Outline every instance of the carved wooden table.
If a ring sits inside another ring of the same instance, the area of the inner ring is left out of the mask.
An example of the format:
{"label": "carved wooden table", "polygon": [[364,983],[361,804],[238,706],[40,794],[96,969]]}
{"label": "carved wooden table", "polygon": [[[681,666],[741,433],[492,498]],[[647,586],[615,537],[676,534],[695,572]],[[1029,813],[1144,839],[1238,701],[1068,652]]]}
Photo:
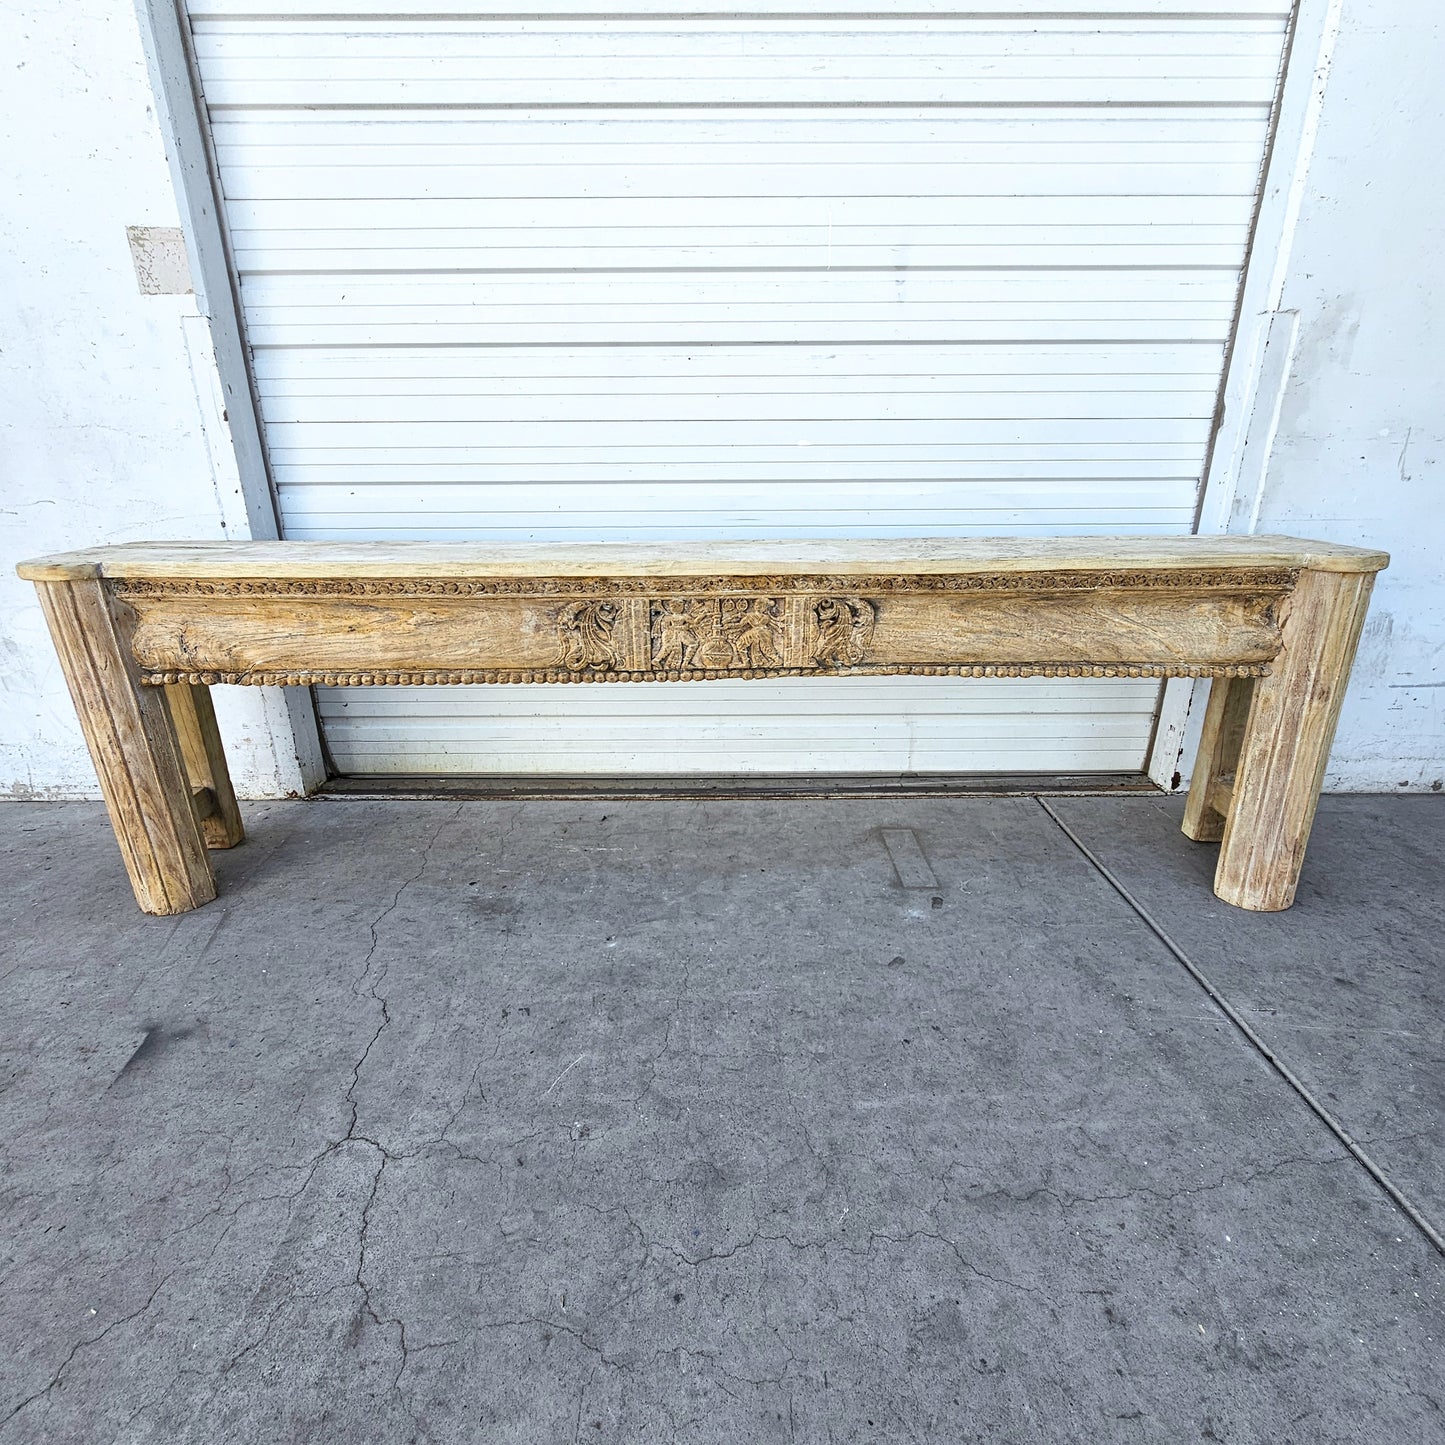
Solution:
{"label": "carved wooden table", "polygon": [[1222,841],[1215,886],[1221,899],[1251,910],[1283,910],[1292,902],[1332,737],[1375,573],[1389,561],[1382,552],[1279,537],[1087,538],[573,545],[252,543],[127,544],[36,559],[18,569],[37,586],[140,906],[154,914],[182,913],[216,896],[207,847],[232,847],[243,835],[207,689],[213,684],[354,685],[613,682],[896,673],[982,677],[1209,677],[1214,679],[1183,827],[1193,839]]}

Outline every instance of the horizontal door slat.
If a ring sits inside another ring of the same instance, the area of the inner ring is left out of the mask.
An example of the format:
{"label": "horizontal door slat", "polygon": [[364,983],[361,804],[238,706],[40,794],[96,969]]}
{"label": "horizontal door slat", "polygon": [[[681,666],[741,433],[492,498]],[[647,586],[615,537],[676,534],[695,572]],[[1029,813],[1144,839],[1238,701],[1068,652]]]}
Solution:
{"label": "horizontal door slat", "polygon": [[515,348],[502,355],[491,349],[457,348],[434,354],[412,351],[265,352],[256,357],[256,372],[263,385],[272,380],[281,388],[307,381],[404,378],[424,385],[428,380],[484,382],[481,391],[512,378],[526,385],[528,379],[677,378],[704,386],[712,378],[818,379],[825,387],[833,376],[924,377],[955,376],[1024,387],[1036,376],[1114,377],[1128,387],[1137,375],[1168,376],[1203,373],[1217,376],[1223,353],[1213,342],[1147,347],[1120,345],[1052,345],[901,347],[831,349],[722,347],[693,350],[681,348],[640,352],[624,348],[563,351],[547,348]]}
{"label": "horizontal door slat", "polygon": [[662,198],[709,195],[731,198],[834,196],[852,189],[856,194],[879,197],[1008,195],[1019,186],[1040,197],[1181,195],[1251,197],[1257,172],[1257,160],[1037,163],[1028,165],[916,159],[892,162],[834,161],[717,161],[702,154],[691,160],[674,155],[672,162],[575,162],[433,165],[429,163],[352,165],[234,166],[226,172],[226,196],[238,200],[511,200],[521,198]]}
{"label": "horizontal door slat", "polygon": [[590,392],[580,386],[570,394],[485,396],[437,393],[429,396],[336,396],[294,395],[275,398],[268,407],[270,428],[348,425],[362,427],[423,426],[440,439],[450,427],[501,424],[599,422],[646,425],[725,422],[745,425],[764,420],[831,424],[866,417],[869,421],[942,422],[1076,419],[1119,424],[1127,419],[1170,420],[1208,418],[1214,413],[1214,391],[1155,391],[1132,397],[1121,391],[1018,394],[1003,392],[968,394],[912,388],[875,393],[858,386],[806,394],[765,391],[760,383],[755,390],[724,393],[648,393]]}
{"label": "horizontal door slat", "polygon": [[[1232,15],[1284,22],[1291,8],[1280,0],[1113,0],[988,0],[988,13],[1034,24],[1042,16],[1079,14],[1092,20],[1113,15],[1149,22],[1151,17]],[[470,0],[466,7],[441,5],[438,0],[303,0],[286,16],[293,22],[379,17],[391,22],[404,21],[407,26],[450,23],[490,15],[512,17],[518,13],[514,0]],[[876,16],[902,15],[947,18],[958,13],[957,0],[816,0],[813,4],[792,0],[748,0],[748,14],[806,18],[812,15],[856,15],[861,20]],[[272,0],[197,0],[189,10],[195,28],[273,23],[278,15]],[[618,0],[529,0],[527,15],[594,15],[603,19],[619,14]],[[625,14],[678,14],[677,0],[627,0]],[[685,13],[734,17],[737,7],[717,0],[701,5],[694,0]]]}

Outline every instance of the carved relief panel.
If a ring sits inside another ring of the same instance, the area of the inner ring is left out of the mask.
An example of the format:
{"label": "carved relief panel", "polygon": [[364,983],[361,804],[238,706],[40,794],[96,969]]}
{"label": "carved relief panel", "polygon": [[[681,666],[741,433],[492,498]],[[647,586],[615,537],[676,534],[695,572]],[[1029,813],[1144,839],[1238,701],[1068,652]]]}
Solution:
{"label": "carved relief panel", "polygon": [[648,579],[401,579],[126,581],[118,598],[137,612],[133,651],[147,682],[185,681],[343,685],[496,682],[587,682],[769,677],[849,672],[971,676],[1166,676],[1259,675],[1278,651],[1280,606],[1293,576],[1261,575],[1247,588],[1232,574],[1171,575],[1145,587],[1134,573],[1081,578],[1049,573],[1014,577],[775,577]]}
{"label": "carved relief panel", "polygon": [[[877,616],[877,604],[859,597],[684,595],[642,599],[584,599],[563,604],[556,615],[558,641],[555,665],[573,671],[675,674],[835,670],[865,663]],[[632,633],[639,633],[640,649],[628,646]]]}
{"label": "carved relief panel", "polygon": [[[846,668],[865,663],[875,624],[878,605],[862,597],[789,597],[712,595],[630,599],[584,599],[563,604],[557,614],[558,647],[554,664],[576,674],[584,671],[675,674],[743,672],[747,673]],[[628,656],[629,612],[643,609],[642,656]]]}
{"label": "carved relief panel", "polygon": [[774,669],[784,667],[783,600],[765,597],[707,597],[701,598],[666,598],[649,602],[650,666],[660,671],[689,670]]}

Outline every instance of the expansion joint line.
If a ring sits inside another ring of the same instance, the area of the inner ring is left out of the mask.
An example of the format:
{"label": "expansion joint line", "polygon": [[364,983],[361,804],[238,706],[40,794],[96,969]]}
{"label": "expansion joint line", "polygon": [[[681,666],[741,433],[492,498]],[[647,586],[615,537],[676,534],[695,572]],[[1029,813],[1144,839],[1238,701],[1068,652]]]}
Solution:
{"label": "expansion joint line", "polygon": [[1392,1181],[1332,1113],[1276,1053],[1150,913],[1066,823],[1044,797],[1035,796],[1037,802],[1102,878],[1111,886],[1207,994],[1222,1014],[1327,1128],[1389,1198],[1403,1212],[1441,1255],[1445,1255],[1445,1237]]}

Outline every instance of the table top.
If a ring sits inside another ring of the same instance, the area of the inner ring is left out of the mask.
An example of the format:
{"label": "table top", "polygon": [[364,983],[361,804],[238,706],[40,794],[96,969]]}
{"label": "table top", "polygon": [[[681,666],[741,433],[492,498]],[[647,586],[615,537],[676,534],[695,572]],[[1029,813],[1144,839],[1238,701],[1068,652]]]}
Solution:
{"label": "table top", "polygon": [[371,578],[620,577],[761,576],[826,573],[833,576],[930,575],[1155,569],[1304,569],[1350,573],[1373,572],[1388,566],[1388,554],[1377,550],[1283,536],[1104,536],[767,540],[690,540],[602,543],[238,541],[133,542],[33,558],[18,564],[19,576],[40,583],[84,579],[320,579]]}

